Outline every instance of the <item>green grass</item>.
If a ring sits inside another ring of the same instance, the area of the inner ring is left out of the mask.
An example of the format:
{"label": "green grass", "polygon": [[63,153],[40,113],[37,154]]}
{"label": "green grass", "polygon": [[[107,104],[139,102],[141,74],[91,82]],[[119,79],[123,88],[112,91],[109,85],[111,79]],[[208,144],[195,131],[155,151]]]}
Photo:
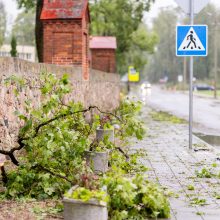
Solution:
{"label": "green grass", "polygon": [[187,188],[189,190],[195,190],[195,187],[192,185],[188,185]]}
{"label": "green grass", "polygon": [[166,112],[160,111],[152,111],[150,114],[153,120],[158,121],[170,122],[176,124],[185,124],[186,122],[185,120],[177,117],[173,115]]}
{"label": "green grass", "polygon": [[[194,91],[194,94],[198,94],[207,96],[214,97],[214,91],[211,91],[206,90],[202,91]],[[220,90],[217,91],[217,96],[220,97]]]}
{"label": "green grass", "polygon": [[208,169],[204,168],[201,169],[203,170],[198,171],[196,170],[195,172],[197,177],[200,178],[212,178],[213,177],[213,173],[210,173],[212,172]]}
{"label": "green grass", "polygon": [[191,200],[190,204],[192,205],[196,205],[203,206],[207,204],[206,201],[206,199],[194,198],[192,199]]}

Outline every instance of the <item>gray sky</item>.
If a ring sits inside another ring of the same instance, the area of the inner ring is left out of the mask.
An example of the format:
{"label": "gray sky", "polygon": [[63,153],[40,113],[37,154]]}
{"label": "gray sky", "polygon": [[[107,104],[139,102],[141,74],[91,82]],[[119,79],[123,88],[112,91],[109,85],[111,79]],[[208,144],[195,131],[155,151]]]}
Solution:
{"label": "gray sky", "polygon": [[[155,5],[154,3],[149,13],[147,13],[147,17],[149,17],[145,20],[148,22],[150,22],[152,18],[156,17],[161,8],[169,6],[177,6],[177,3],[176,5],[175,0],[155,0]],[[16,4],[16,0],[2,0],[2,1],[5,5],[8,16],[8,25],[11,26],[13,22],[13,21],[18,13],[17,5]],[[210,0],[211,3],[213,3],[219,7],[220,7],[220,0]]]}
{"label": "gray sky", "polygon": [[[145,18],[145,22],[151,27],[152,21],[153,18],[157,17],[158,14],[161,9],[165,7],[171,6],[175,7],[177,6],[177,2],[176,4],[175,0],[155,0],[155,2],[152,6],[150,11],[146,14]],[[209,0],[209,2],[215,4],[219,9],[220,7],[220,0]],[[185,1],[187,0],[182,0]]]}
{"label": "gray sky", "polygon": [[0,0],[4,3],[7,14],[7,18],[8,26],[11,27],[13,23],[13,22],[17,15],[19,11],[18,11],[17,7],[16,0]]}
{"label": "gray sky", "polygon": [[[174,7],[178,5],[176,4],[175,0],[155,0],[155,3],[153,4],[149,14],[151,18],[152,17],[156,17],[160,9],[161,8],[169,6],[174,6]],[[220,0],[210,0],[209,2],[214,4],[219,7],[220,7]]]}

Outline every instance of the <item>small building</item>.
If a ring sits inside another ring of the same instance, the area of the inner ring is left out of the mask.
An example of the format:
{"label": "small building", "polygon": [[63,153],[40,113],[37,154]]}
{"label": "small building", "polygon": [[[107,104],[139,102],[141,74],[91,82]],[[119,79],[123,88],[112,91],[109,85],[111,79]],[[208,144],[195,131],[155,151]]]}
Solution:
{"label": "small building", "polygon": [[116,39],[115,37],[105,36],[91,36],[90,39],[91,66],[91,68],[99,70],[104,72],[115,73],[116,73],[116,52],[117,46]]}
{"label": "small building", "polygon": [[[33,62],[35,62],[35,48],[34,46],[24,45],[17,45],[16,49],[17,51],[17,56],[18,58]],[[11,45],[5,44],[0,47],[0,57],[11,57],[10,50],[11,52]]]}
{"label": "small building", "polygon": [[88,80],[89,76],[89,63],[88,59],[89,51],[89,34],[88,36],[90,18],[89,15],[88,0],[44,0],[43,7],[41,13],[40,20],[42,21],[43,31],[43,46],[42,52],[43,62],[46,63],[62,65],[73,65],[82,66],[82,71],[83,79]]}

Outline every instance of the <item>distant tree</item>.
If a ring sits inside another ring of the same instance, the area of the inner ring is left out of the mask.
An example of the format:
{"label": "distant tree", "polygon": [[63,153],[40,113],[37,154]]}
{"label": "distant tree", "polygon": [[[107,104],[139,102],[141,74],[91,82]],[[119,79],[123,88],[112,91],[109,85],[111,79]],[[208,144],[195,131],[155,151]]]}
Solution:
{"label": "distant tree", "polygon": [[[220,35],[219,26],[220,12],[216,7],[215,5],[211,4],[208,5],[208,6],[204,8],[202,12],[197,15],[195,19],[195,23],[200,24],[207,24],[209,29],[208,34],[208,56],[206,57],[199,57],[195,58],[194,72],[195,77],[199,80],[209,79],[211,81],[214,77],[213,71],[214,65],[214,49],[215,47],[220,49],[220,41],[217,40],[217,44],[215,46],[215,29],[217,29],[217,39],[219,39]],[[220,61],[219,64],[220,66]]]}
{"label": "distant tree", "polygon": [[[183,74],[183,57],[176,57],[175,52],[175,40],[176,42],[175,29],[176,25],[179,21],[182,24],[189,24],[189,18],[182,15],[179,9],[170,8],[166,8],[159,13],[158,17],[155,18],[153,25],[154,31],[158,34],[159,38],[159,43],[157,46],[157,52],[151,56],[147,71],[151,80],[156,82],[165,75],[169,77],[169,81],[174,82],[176,81],[178,75]],[[213,77],[214,57],[214,47],[219,48],[220,53],[220,41],[218,41],[217,45],[214,45],[214,32],[216,27],[218,32],[217,36],[218,40],[220,36],[219,26],[216,25],[220,19],[220,11],[213,5],[209,3],[195,18],[195,24],[207,24],[209,28],[208,35],[208,42],[209,40],[208,49],[208,57],[195,57],[194,62],[194,76],[199,80],[207,80],[211,81]],[[220,65],[220,58],[219,61],[219,67]],[[189,61],[187,58],[187,63]]]}
{"label": "distant tree", "polygon": [[6,13],[4,5],[0,0],[0,46],[2,45],[4,40],[6,29]]}
{"label": "distant tree", "polygon": [[[134,42],[135,34],[137,35],[136,40],[142,39],[137,36],[141,35],[148,39],[148,47],[150,47],[149,42],[155,42],[151,38],[152,36],[146,33],[146,29],[138,30],[142,22],[143,16],[145,12],[149,10],[151,4],[155,0],[138,0],[140,1],[132,0],[129,1],[125,0],[111,0],[113,1],[105,0],[96,0],[90,4],[91,22],[91,34],[93,35],[112,36],[116,36],[118,48],[117,49],[117,65],[119,73],[126,73],[127,69],[128,60],[126,58],[130,59],[131,61],[134,60],[134,50],[139,46],[140,42]],[[137,60],[137,53],[135,56],[135,60]]]}
{"label": "distant tree", "polygon": [[146,26],[147,25],[141,24],[137,30],[132,35],[131,41],[131,45],[128,52],[125,54],[122,53],[121,57],[124,57],[124,65],[126,69],[128,65],[133,65],[137,71],[139,71],[143,76],[143,72],[145,65],[146,65],[148,60],[147,57],[148,54],[152,54],[154,51],[155,45],[158,41],[158,39],[157,35],[153,32],[148,31],[148,30]]}
{"label": "distant tree", "polygon": [[12,35],[16,36],[18,45],[19,44],[26,45],[35,45],[35,37],[34,33],[35,27],[35,12],[33,9],[29,9],[31,10],[21,12],[17,17],[12,28]]}
{"label": "distant tree", "polygon": [[11,43],[11,52],[10,50],[11,57],[17,57],[17,41],[15,36],[12,36]]}
{"label": "distant tree", "polygon": [[178,9],[170,8],[166,8],[159,13],[157,19],[156,17],[153,23],[153,27],[154,31],[158,34],[159,38],[159,42],[156,47],[157,49],[155,53],[151,58],[150,66],[149,64],[148,68],[148,72],[150,80],[156,82],[161,78],[167,76],[169,79],[169,81],[176,81],[178,75],[182,74],[183,68],[183,58],[176,57],[175,50],[176,35],[175,31],[178,19],[179,13]]}
{"label": "distant tree", "polygon": [[38,57],[39,62],[42,62],[42,40],[43,42],[42,24],[40,20],[40,16],[41,10],[43,6],[43,0],[17,0],[17,1],[19,8],[25,8],[27,12],[28,11],[34,9],[35,9],[36,13],[35,14],[35,38],[37,51]]}

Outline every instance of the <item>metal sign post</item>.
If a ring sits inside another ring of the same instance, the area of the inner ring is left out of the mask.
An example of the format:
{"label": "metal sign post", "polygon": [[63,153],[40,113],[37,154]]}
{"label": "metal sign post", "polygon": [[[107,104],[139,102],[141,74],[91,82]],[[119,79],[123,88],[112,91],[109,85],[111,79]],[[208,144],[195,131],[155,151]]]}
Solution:
{"label": "metal sign post", "polygon": [[[192,136],[193,120],[193,63],[193,56],[190,56],[190,75],[189,79],[190,83],[189,88],[189,149],[192,149]],[[191,0],[190,9],[190,24],[193,25],[194,23],[194,0]]]}
{"label": "metal sign post", "polygon": [[189,149],[192,149],[193,141],[193,137],[192,133],[193,129],[193,67],[194,63],[193,62],[193,56],[207,56],[207,26],[203,25],[198,26],[200,25],[195,26],[194,23],[194,13],[199,13],[199,11],[210,1],[208,0],[190,0],[186,1],[180,0],[176,0],[176,1],[179,5],[186,13],[190,15],[190,23],[189,27],[185,27],[177,26],[177,46],[176,51],[177,56],[190,56],[190,62],[189,85]]}
{"label": "metal sign post", "polygon": [[[193,12],[196,14],[200,12],[209,2],[211,0],[194,0],[193,4],[194,8],[193,6]],[[192,4],[191,0],[175,0],[178,5],[183,9],[185,13],[190,14],[191,12],[191,2]]]}

